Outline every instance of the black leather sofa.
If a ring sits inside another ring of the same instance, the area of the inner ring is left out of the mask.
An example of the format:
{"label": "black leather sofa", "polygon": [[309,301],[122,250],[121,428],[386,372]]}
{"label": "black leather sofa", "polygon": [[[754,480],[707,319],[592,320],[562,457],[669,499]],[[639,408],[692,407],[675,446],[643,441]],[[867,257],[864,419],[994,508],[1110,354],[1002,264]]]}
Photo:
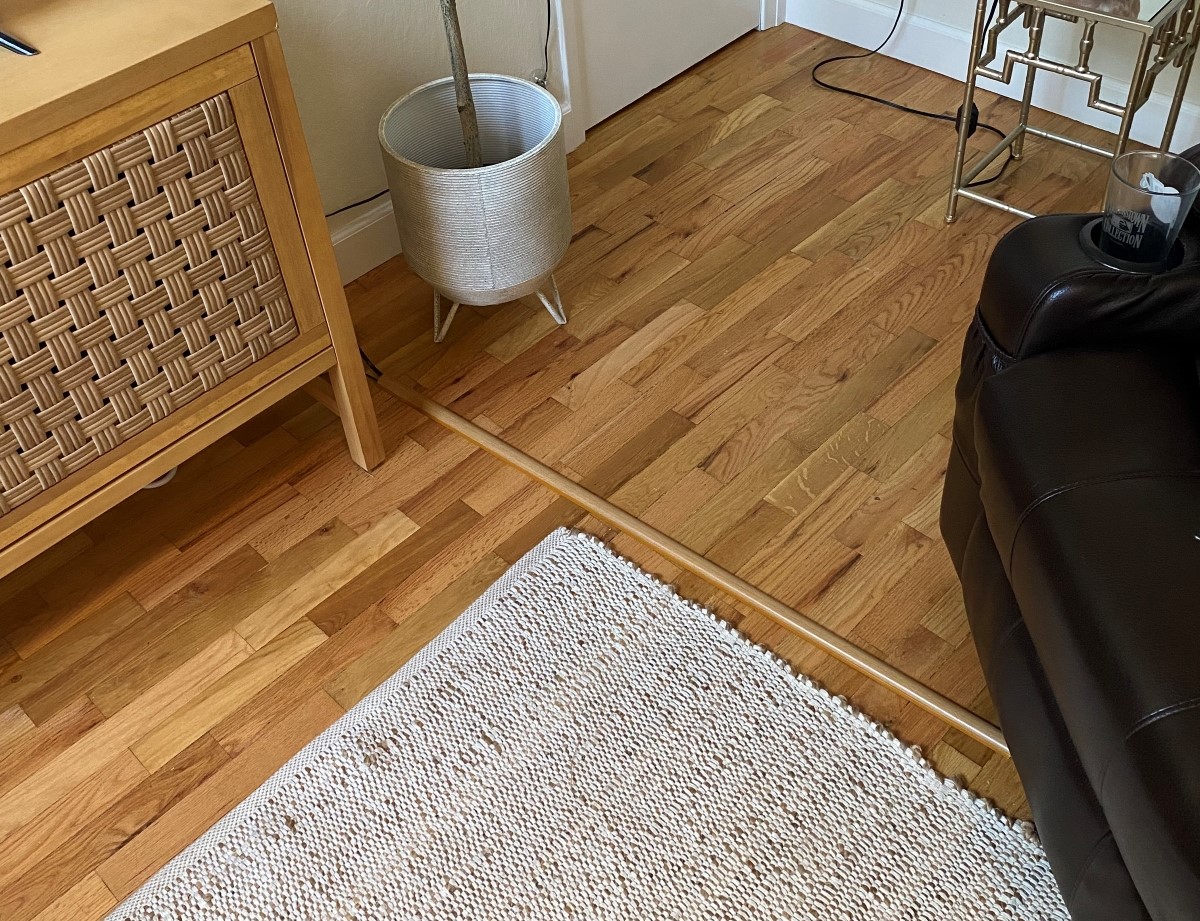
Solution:
{"label": "black leather sofa", "polygon": [[1183,263],[1151,277],[1116,272],[1097,263],[1079,239],[1090,216],[1063,215],[1027,220],[999,242],[987,270],[977,313],[965,342],[941,521],[943,534],[958,571],[980,659],[1039,831],[1074,921],[1200,920],[1200,378],[1200,214],[1193,213],[1185,230]]}

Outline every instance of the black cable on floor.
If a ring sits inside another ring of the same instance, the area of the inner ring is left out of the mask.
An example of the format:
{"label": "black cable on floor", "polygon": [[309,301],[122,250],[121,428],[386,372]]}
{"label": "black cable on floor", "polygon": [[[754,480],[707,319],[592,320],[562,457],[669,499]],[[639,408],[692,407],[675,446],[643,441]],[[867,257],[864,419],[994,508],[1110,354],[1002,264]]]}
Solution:
{"label": "black cable on floor", "polygon": [[373,379],[378,380],[384,376],[382,371],[378,366],[367,354],[361,346],[359,347],[360,355],[364,363],[367,375]]}
{"label": "black cable on floor", "polygon": [[[905,0],[900,0],[895,19],[887,35],[879,45],[870,50],[854,54],[834,56],[823,60],[814,65],[810,73],[812,80],[819,86],[827,90],[844,94],[876,103],[906,113],[954,124],[957,130],[959,118],[953,115],[922,110],[874,95],[829,83],[818,76],[818,72],[825,66],[842,61],[868,58],[879,53],[893,37],[902,19]],[[989,179],[972,181],[966,187],[971,188],[990,184],[1002,178],[1013,158],[1010,146],[1007,156],[998,173]],[[977,126],[1004,139],[1005,133],[994,126],[980,122]],[[993,0],[984,29],[989,26],[997,10],[998,0]]]}

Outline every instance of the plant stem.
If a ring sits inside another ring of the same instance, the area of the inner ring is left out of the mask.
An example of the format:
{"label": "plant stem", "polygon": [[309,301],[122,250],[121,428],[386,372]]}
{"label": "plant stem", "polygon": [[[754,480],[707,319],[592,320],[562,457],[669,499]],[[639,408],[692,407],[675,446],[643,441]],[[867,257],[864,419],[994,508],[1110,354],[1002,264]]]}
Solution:
{"label": "plant stem", "polygon": [[477,168],[483,166],[478,120],[469,79],[469,74],[455,0],[439,0],[449,47],[456,94],[456,102],[462,129],[464,145],[466,149],[468,168]]}

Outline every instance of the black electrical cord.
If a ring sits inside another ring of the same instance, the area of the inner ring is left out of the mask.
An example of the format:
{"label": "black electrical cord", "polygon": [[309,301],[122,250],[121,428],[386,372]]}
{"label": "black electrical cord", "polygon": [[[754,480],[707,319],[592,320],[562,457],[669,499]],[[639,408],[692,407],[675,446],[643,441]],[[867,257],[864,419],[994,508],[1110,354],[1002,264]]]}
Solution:
{"label": "black electrical cord", "polygon": [[361,346],[359,347],[360,355],[364,363],[367,375],[377,381],[384,376],[382,371],[374,361],[369,356]]}
{"label": "black electrical cord", "polygon": [[[922,110],[870,94],[829,83],[818,76],[818,70],[830,64],[842,61],[868,58],[880,52],[893,37],[901,21],[904,9],[904,0],[900,0],[895,19],[887,35],[881,43],[871,50],[854,54],[834,56],[823,60],[814,65],[810,73],[812,80],[819,86],[825,89],[870,101],[906,113],[951,123],[958,127],[960,117],[971,118],[973,113],[960,113],[959,116]],[[1013,159],[1011,148],[998,173],[989,179],[972,181],[966,187],[971,188],[990,184],[1002,178]],[[1003,139],[1007,135],[997,127],[979,121],[977,127],[991,132]],[[985,26],[989,25],[997,10],[998,0],[993,0]]]}
{"label": "black electrical cord", "polygon": [[376,200],[386,194],[389,190],[385,189],[373,195],[346,205],[324,215],[328,218],[344,212],[361,206]]}
{"label": "black electrical cord", "polygon": [[551,35],[552,23],[552,0],[547,0],[546,5],[546,24],[544,48],[544,64],[542,85],[545,86],[549,83],[549,47]]}

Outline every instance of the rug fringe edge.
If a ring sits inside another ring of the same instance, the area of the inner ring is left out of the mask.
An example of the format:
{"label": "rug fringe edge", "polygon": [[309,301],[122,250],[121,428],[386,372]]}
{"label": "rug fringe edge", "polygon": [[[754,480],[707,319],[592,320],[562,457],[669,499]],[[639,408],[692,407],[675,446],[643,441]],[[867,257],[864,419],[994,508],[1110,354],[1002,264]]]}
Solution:
{"label": "rug fringe edge", "polygon": [[853,704],[844,696],[835,694],[768,648],[752,640],[734,626],[704,606],[680,594],[676,588],[613,549],[608,543],[593,534],[565,526],[556,529],[545,541],[555,538],[557,542],[569,536],[585,539],[618,559],[665,592],[673,599],[704,615],[741,642],[785,670],[791,677],[817,693],[830,705],[847,713],[866,725],[884,740],[908,756],[936,782],[956,792],[977,811],[1022,834],[1029,843],[1041,846],[1040,839],[1032,822],[1010,816],[989,799],[975,793],[959,778],[942,773],[929,762],[919,745],[909,745],[884,725]]}

